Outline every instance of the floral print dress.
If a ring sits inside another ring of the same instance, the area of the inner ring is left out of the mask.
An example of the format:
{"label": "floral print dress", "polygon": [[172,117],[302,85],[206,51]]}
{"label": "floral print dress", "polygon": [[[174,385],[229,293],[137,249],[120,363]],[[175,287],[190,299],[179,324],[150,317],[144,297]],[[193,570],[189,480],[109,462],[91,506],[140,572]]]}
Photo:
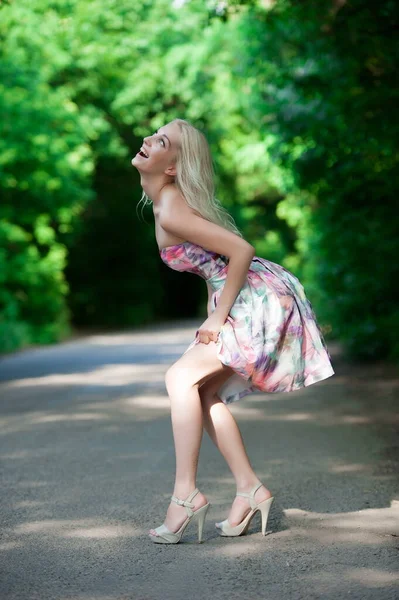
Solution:
{"label": "floral print dress", "polygon": [[[225,404],[230,404],[251,393],[267,392],[273,393],[294,391],[330,377],[334,374],[329,353],[312,307],[298,278],[282,266],[254,255],[249,268],[247,278],[234,303],[215,343],[219,360],[236,372],[219,388],[218,395]],[[206,280],[213,290],[211,301],[212,311],[215,309],[226,279],[228,270],[228,258],[188,241],[164,248],[160,252],[161,260],[174,270],[194,273]],[[197,334],[184,353],[200,342]]]}

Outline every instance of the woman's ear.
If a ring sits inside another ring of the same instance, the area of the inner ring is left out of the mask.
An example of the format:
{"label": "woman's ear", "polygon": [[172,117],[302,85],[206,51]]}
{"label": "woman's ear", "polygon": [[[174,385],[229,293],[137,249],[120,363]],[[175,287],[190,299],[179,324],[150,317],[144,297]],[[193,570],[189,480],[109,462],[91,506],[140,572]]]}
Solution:
{"label": "woman's ear", "polygon": [[173,176],[176,176],[176,172],[177,172],[176,168],[176,164],[174,163],[168,167],[165,171],[165,174]]}

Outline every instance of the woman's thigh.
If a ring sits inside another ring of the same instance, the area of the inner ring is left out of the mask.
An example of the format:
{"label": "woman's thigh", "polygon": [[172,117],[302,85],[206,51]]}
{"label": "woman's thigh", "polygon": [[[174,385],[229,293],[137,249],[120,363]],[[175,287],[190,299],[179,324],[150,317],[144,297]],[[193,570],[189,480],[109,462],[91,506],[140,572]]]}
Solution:
{"label": "woman's thigh", "polygon": [[174,363],[168,369],[166,373],[165,380],[167,386],[176,383],[180,385],[195,385],[202,386],[209,380],[215,377],[223,374],[227,378],[234,373],[234,370],[222,363],[217,356],[217,348],[215,342],[209,342],[208,344],[202,343],[197,344],[187,351]]}

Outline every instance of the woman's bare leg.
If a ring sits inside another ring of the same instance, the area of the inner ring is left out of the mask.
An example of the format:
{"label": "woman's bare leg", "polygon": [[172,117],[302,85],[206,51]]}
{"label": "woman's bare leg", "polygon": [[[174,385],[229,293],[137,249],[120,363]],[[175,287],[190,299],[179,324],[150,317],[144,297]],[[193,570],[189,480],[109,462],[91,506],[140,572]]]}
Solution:
{"label": "woman's bare leg", "polygon": [[[240,430],[230,410],[217,395],[218,390],[234,371],[230,370],[217,374],[201,386],[199,390],[203,412],[203,423],[208,434],[225,459],[235,479],[237,491],[250,491],[253,486],[260,481],[253,470],[248,457]],[[234,500],[228,517],[230,524],[234,526],[241,522],[250,509],[249,499],[238,495]],[[255,494],[255,501],[260,502],[272,496],[271,492],[263,485]]]}
{"label": "woman's bare leg", "polygon": [[[216,346],[213,341],[208,344],[199,343],[190,349],[167,370],[165,381],[171,404],[171,416],[176,458],[176,471],[174,488],[172,494],[184,500],[195,488],[199,454],[203,433],[203,414],[201,401],[198,388],[211,377],[227,369],[216,356]],[[171,501],[164,523],[169,530],[175,532],[187,518],[186,508]],[[195,510],[207,503],[207,498],[200,492],[193,500]],[[156,535],[153,529],[149,532]]]}

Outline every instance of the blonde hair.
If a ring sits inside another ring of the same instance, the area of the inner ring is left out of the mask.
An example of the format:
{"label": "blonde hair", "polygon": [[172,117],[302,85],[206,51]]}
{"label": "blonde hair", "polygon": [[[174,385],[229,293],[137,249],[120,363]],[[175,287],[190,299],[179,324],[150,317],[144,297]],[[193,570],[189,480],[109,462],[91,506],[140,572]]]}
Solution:
{"label": "blonde hair", "polygon": [[[214,173],[214,167],[208,141],[203,133],[186,120],[180,119],[175,119],[170,123],[177,123],[181,133],[181,143],[177,152],[176,163],[176,174],[174,182],[190,207],[199,213],[207,220],[215,223],[233,232],[238,236],[244,237],[236,225],[234,219],[215,196]],[[137,207],[144,201],[143,208],[148,204],[153,204],[151,200],[144,191]]]}

